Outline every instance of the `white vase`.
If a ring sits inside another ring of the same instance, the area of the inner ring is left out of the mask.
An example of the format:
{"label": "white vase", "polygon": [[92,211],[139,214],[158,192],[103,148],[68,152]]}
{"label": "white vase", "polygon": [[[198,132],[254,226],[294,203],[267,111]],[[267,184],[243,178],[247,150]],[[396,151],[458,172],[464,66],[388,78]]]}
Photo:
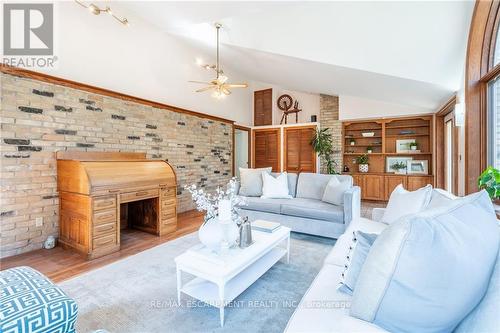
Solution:
{"label": "white vase", "polygon": [[212,251],[217,252],[220,250],[220,246],[224,238],[224,233],[220,223],[219,223],[217,218],[210,218],[199,228],[198,235],[200,242]]}
{"label": "white vase", "polygon": [[367,173],[369,169],[368,166],[368,164],[359,164],[359,172],[363,173]]}
{"label": "white vase", "polygon": [[230,220],[228,221],[219,221],[223,234],[223,238],[226,243],[231,247],[235,246],[238,240],[239,236],[239,229],[235,221]]}

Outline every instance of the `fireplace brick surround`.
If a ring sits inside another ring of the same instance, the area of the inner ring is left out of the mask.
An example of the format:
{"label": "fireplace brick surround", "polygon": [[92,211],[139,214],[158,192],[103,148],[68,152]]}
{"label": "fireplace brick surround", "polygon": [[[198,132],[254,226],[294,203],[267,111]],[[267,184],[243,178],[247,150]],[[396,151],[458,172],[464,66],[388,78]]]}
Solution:
{"label": "fireplace brick surround", "polygon": [[[49,235],[58,236],[58,195],[56,185],[56,165],[55,152],[61,150],[146,152],[147,158],[168,160],[176,171],[178,184],[178,209],[182,212],[193,208],[189,193],[182,190],[184,185],[194,183],[211,190],[228,182],[232,174],[232,125],[229,123],[164,109],[27,78],[1,73],[1,104],[0,159],[1,185],[0,202],[1,236],[0,258],[41,248],[42,244]],[[42,218],[41,226],[36,224],[38,218]]]}

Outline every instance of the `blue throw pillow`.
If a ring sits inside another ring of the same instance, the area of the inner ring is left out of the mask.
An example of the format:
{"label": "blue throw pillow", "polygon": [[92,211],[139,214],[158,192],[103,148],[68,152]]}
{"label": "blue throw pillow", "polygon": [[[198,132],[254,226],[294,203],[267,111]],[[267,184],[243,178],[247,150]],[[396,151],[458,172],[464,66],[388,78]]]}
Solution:
{"label": "blue throw pillow", "polygon": [[371,234],[358,231],[353,231],[353,237],[351,246],[346,258],[345,269],[342,274],[342,278],[337,289],[347,294],[352,295],[357,280],[362,267],[373,243],[378,236],[375,234]]}
{"label": "blue throw pillow", "polygon": [[377,238],[372,247],[362,268],[354,291],[350,312],[352,316],[374,323],[390,332],[451,332],[482,299],[488,287],[500,243],[496,216],[489,195],[484,190],[465,198],[455,200],[446,207],[405,217],[386,228]]}

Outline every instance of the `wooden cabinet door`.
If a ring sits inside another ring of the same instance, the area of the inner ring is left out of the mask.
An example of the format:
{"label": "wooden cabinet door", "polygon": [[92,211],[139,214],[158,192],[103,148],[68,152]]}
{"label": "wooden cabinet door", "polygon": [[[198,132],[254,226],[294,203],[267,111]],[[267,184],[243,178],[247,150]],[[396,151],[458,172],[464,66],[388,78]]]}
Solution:
{"label": "wooden cabinet door", "polygon": [[407,184],[407,177],[404,175],[388,175],[390,176],[385,176],[385,200],[388,200],[392,192],[399,184],[403,184],[403,186],[406,190]]}
{"label": "wooden cabinet door", "polygon": [[414,175],[416,176],[408,176],[407,183],[407,188],[409,191],[413,191],[425,186],[429,184],[433,185],[433,176],[418,176]]}
{"label": "wooden cabinet door", "polygon": [[372,200],[384,200],[385,189],[384,184],[384,176],[380,175],[363,175],[363,185],[362,187],[363,199]]}
{"label": "wooden cabinet door", "polygon": [[272,89],[268,89],[264,90],[256,91],[254,93],[254,126],[272,125]]}
{"label": "wooden cabinet door", "polygon": [[280,144],[280,128],[274,128],[272,129],[267,129],[253,130],[254,169],[255,168],[272,167],[272,172],[280,172],[281,167]]}
{"label": "wooden cabinet door", "polygon": [[313,149],[311,144],[311,140],[315,132],[315,127],[309,127],[299,128],[293,127],[293,128],[284,128],[284,145],[285,171],[297,173],[302,172],[316,172],[316,154]]}

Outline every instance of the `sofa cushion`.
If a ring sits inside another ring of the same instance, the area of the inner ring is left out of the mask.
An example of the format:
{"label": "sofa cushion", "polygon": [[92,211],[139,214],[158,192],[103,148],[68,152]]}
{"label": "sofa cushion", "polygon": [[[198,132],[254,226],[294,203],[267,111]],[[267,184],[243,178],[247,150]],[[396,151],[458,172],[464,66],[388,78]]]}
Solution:
{"label": "sofa cushion", "polygon": [[432,190],[431,198],[429,204],[424,208],[427,210],[431,210],[438,209],[442,207],[446,206],[452,202],[450,201],[457,199],[458,197],[442,189],[437,189],[437,188]]}
{"label": "sofa cushion", "polygon": [[262,190],[262,194],[261,198],[274,199],[290,199],[293,197],[289,194],[288,179],[286,172],[279,174],[276,176],[263,172],[262,175],[263,185]]}
{"label": "sofa cushion", "polygon": [[281,214],[281,204],[289,202],[295,199],[272,199],[256,197],[245,197],[246,205],[239,205],[239,209],[240,208],[248,210],[259,211],[277,214]]}
{"label": "sofa cushion", "polygon": [[[287,173],[288,184],[289,194],[293,197],[295,197],[296,196],[296,192],[298,176],[296,173]],[[279,173],[272,172],[271,174],[275,177],[276,177],[281,174]]]}
{"label": "sofa cushion", "polygon": [[296,197],[299,198],[315,199],[320,200],[322,199],[326,186],[332,177],[336,177],[334,175],[330,175],[311,173],[300,173],[298,177],[297,190]]}
{"label": "sofa cushion", "polygon": [[366,233],[370,233],[379,234],[386,228],[387,228],[387,224],[382,223],[373,221],[363,217],[359,217],[353,220],[352,220],[345,232],[345,233],[338,238],[333,248],[326,258],[324,262],[325,264],[336,265],[344,268],[344,262],[350,246],[353,232],[358,230]]}
{"label": "sofa cushion", "polygon": [[351,296],[340,292],[336,290],[343,268],[337,266],[325,265],[318,274],[303,297],[300,303],[291,317],[285,330],[286,333],[325,332],[387,332],[373,324],[353,317],[349,315],[349,309]]}
{"label": "sofa cushion", "polygon": [[266,168],[259,168],[255,169],[243,168],[239,168],[240,174],[240,182],[239,195],[244,196],[253,197],[257,197],[262,195],[262,188],[263,184],[262,179],[262,172],[271,173],[272,167]]}
{"label": "sofa cushion", "polygon": [[498,252],[494,270],[490,279],[488,289],[485,295],[479,304],[459,325],[454,332],[457,333],[480,332],[494,332],[498,330],[500,326],[500,319],[499,315],[500,311],[500,251]]}
{"label": "sofa cushion", "polygon": [[324,193],[321,200],[328,203],[340,206],[344,204],[344,196],[345,192],[351,188],[351,185],[347,182],[341,182],[335,177],[331,177],[325,188]]}
{"label": "sofa cushion", "polygon": [[432,190],[432,186],[428,185],[414,191],[408,191],[400,184],[395,188],[391,194],[381,222],[388,224],[394,223],[396,221],[400,218],[407,215],[417,213],[423,210],[428,204],[431,198]]}
{"label": "sofa cushion", "polygon": [[342,274],[342,278],[338,288],[339,291],[352,295],[352,293],[355,287],[359,274],[373,243],[377,237],[377,234],[366,233],[359,231],[355,231],[352,235],[352,239],[348,254],[344,260],[345,264],[345,269]]}
{"label": "sofa cushion", "polygon": [[406,217],[391,225],[380,234],[370,250],[356,285],[350,313],[355,317],[372,322],[390,331],[401,332],[451,332],[460,322],[480,301],[486,292],[497,255],[500,240],[495,212],[488,195],[485,190],[453,202],[445,209],[424,212]]}
{"label": "sofa cushion", "polygon": [[281,214],[286,215],[307,218],[322,220],[332,222],[343,223],[343,207],[329,204],[319,200],[299,198],[295,198],[289,200],[281,205]]}

